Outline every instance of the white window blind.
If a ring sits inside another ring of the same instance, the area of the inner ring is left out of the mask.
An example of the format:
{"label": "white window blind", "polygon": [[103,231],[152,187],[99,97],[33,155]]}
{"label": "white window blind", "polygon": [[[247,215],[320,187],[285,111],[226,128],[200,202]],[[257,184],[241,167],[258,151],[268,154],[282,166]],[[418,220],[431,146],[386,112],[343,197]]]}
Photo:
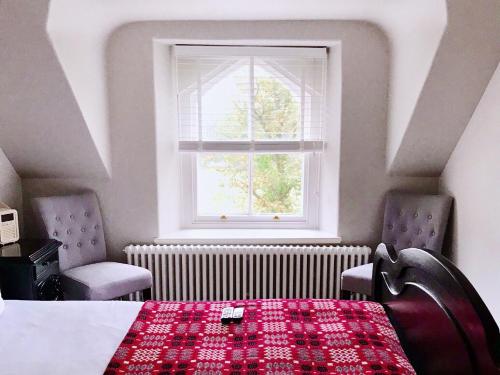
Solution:
{"label": "white window blind", "polygon": [[177,86],[179,136],[179,150],[186,152],[298,152],[321,151],[324,146],[324,112],[327,48],[295,47],[258,47],[176,46]]}

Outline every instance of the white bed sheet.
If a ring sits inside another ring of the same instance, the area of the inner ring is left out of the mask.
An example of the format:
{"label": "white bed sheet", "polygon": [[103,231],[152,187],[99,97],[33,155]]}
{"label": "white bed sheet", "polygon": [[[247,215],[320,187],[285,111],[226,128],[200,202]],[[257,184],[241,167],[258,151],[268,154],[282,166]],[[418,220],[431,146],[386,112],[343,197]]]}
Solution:
{"label": "white bed sheet", "polygon": [[102,374],[114,353],[136,317],[143,304],[139,302],[109,301],[73,301],[53,302],[5,300],[5,309],[0,318],[0,375],[21,375],[25,374],[56,375],[60,374],[83,375]]}

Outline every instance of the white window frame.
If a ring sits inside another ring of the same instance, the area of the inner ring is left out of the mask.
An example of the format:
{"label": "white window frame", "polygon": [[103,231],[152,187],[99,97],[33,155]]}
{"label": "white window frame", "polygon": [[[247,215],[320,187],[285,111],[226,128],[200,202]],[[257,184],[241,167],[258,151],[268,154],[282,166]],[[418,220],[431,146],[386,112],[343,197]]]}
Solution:
{"label": "white window frame", "polygon": [[[317,228],[318,224],[319,196],[319,177],[320,155],[316,153],[304,153],[303,190],[303,212],[301,216],[293,215],[279,215],[279,220],[274,219],[275,214],[250,215],[226,215],[226,219],[222,219],[220,216],[198,215],[197,210],[197,168],[196,153],[189,153],[181,156],[183,203],[184,210],[182,219],[183,227],[190,228],[261,228],[265,229],[269,228],[310,229]],[[250,158],[253,153],[249,153]]]}
{"label": "white window frame", "polygon": [[[246,229],[268,229],[272,228],[287,229],[317,229],[319,225],[319,218],[321,154],[318,150],[318,142],[312,141],[305,141],[302,136],[299,150],[292,150],[304,155],[303,178],[303,210],[302,215],[267,214],[257,215],[229,215],[221,213],[225,217],[219,216],[197,215],[197,152],[181,153],[180,159],[181,163],[182,208],[181,227],[191,229],[219,229],[223,228]],[[253,142],[252,151],[248,151],[248,142],[233,141],[233,143],[241,146],[242,151],[227,151],[229,152],[248,153],[250,160],[255,153],[285,153],[295,146],[290,144],[297,142],[269,141]],[[201,141],[203,152],[217,151],[221,152],[232,142],[225,141]],[[211,54],[215,52],[221,55],[230,56],[229,50],[234,51],[234,47],[215,47],[195,46],[190,47],[200,52],[209,49]],[[292,56],[296,48],[278,47],[263,47],[273,49],[275,53],[279,51],[286,56]],[[184,142],[184,146],[189,150],[200,149],[200,142],[195,141],[191,144]],[[262,47],[240,47],[244,49],[251,49],[255,55],[259,55]],[[251,161],[249,161],[249,179],[252,180]],[[326,95],[323,93],[323,109],[325,104]],[[302,48],[307,54],[312,48]],[[249,205],[251,205],[251,188],[249,194]],[[323,78],[325,85],[326,77]],[[221,146],[221,142],[226,144]]]}

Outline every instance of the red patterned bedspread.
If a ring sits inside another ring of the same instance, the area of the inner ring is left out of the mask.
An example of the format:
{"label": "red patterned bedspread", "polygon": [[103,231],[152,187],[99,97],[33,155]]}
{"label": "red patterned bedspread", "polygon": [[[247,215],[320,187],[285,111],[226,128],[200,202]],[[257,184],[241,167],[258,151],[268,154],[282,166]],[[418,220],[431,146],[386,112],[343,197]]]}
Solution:
{"label": "red patterned bedspread", "polygon": [[[396,335],[381,305],[376,303],[336,300],[258,300],[219,302],[163,302],[147,301],[111,360],[105,374],[115,374],[273,374],[415,374],[402,349]],[[239,324],[222,325],[220,321],[221,309],[227,306],[245,306],[244,320]]]}

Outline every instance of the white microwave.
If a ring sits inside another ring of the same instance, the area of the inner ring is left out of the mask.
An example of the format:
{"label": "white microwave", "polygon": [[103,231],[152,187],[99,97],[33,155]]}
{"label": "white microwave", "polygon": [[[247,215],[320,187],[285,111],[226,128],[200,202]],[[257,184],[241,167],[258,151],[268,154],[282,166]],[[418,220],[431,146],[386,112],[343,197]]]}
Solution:
{"label": "white microwave", "polygon": [[19,235],[18,214],[16,210],[10,208],[4,204],[0,202],[0,245],[2,245],[18,241],[19,239]]}

